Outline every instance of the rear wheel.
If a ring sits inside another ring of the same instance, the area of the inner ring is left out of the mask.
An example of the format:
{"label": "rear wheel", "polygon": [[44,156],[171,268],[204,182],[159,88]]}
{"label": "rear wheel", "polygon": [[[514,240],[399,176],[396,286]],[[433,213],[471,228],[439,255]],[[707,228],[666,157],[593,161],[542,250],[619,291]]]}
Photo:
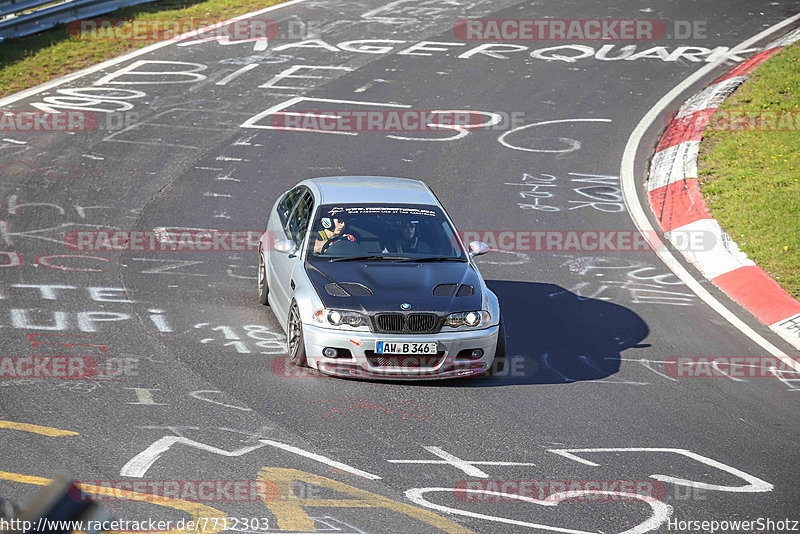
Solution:
{"label": "rear wheel", "polygon": [[261,248],[259,246],[258,279],[258,300],[263,305],[268,305],[268,297],[269,291],[266,274],[266,268]]}
{"label": "rear wheel", "polygon": [[289,312],[287,335],[287,345],[289,349],[290,361],[295,365],[299,367],[306,367],[306,356],[302,326],[299,310],[295,302],[293,302]]}

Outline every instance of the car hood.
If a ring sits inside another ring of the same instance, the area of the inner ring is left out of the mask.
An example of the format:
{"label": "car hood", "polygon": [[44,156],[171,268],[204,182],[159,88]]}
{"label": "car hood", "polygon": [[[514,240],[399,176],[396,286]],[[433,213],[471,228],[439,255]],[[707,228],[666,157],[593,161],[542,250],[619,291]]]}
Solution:
{"label": "car hood", "polygon": [[[386,262],[306,262],[306,269],[310,280],[326,308],[344,309],[366,313],[385,312],[433,312],[439,314],[482,309],[482,284],[479,275],[469,262],[410,263]],[[409,304],[411,308],[404,310],[400,307],[404,303]],[[335,296],[330,293],[342,294],[342,288],[348,294],[341,296]],[[472,286],[472,291],[465,287],[459,292],[461,286]]]}

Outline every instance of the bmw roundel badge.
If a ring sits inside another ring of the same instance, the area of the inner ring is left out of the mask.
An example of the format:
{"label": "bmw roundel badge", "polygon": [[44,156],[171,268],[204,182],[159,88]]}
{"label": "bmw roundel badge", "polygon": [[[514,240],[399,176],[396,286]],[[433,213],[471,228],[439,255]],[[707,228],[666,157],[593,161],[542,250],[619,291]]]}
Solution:
{"label": "bmw roundel badge", "polygon": [[408,303],[402,303],[400,306],[401,309],[403,310],[407,310],[411,308],[411,305]]}

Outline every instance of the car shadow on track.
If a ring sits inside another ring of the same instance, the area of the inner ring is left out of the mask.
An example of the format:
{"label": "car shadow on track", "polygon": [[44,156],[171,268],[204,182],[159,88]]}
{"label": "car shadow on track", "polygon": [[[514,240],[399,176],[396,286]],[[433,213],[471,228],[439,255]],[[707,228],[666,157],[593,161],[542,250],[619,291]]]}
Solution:
{"label": "car shadow on track", "polygon": [[626,349],[649,346],[639,344],[650,333],[647,324],[633,311],[621,305],[580,296],[554,284],[490,280],[486,283],[499,299],[506,332],[506,358],[495,362],[493,375],[465,381],[447,381],[465,387],[489,387],[526,384],[559,384],[602,379],[619,372],[621,352]]}

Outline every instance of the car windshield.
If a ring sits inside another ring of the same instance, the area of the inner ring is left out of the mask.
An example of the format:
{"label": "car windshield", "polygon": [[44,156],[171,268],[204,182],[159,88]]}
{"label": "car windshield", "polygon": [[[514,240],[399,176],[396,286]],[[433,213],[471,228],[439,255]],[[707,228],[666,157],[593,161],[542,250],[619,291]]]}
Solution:
{"label": "car windshield", "polygon": [[320,205],[314,221],[309,241],[307,257],[309,261],[466,261],[467,256],[457,235],[442,211],[438,207],[429,205],[357,204]]}

